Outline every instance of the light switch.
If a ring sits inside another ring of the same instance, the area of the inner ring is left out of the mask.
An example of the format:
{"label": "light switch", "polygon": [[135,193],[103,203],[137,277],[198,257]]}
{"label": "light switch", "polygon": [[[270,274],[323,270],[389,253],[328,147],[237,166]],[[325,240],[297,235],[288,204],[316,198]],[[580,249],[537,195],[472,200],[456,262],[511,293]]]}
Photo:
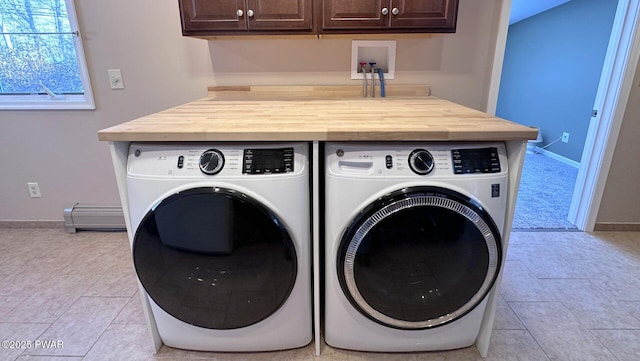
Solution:
{"label": "light switch", "polygon": [[122,76],[121,71],[120,69],[108,69],[109,82],[110,84],[111,89],[124,89],[124,85]]}

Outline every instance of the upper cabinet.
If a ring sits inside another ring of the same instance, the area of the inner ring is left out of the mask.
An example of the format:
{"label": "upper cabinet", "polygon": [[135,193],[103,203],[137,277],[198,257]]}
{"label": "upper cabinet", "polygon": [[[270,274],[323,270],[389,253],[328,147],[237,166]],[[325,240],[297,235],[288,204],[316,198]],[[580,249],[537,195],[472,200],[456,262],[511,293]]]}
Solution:
{"label": "upper cabinet", "polygon": [[366,34],[455,32],[458,6],[458,0],[179,0],[183,35],[194,36],[244,35],[251,34],[257,35],[300,34]]}
{"label": "upper cabinet", "polygon": [[182,23],[183,35],[203,36],[210,35],[238,35],[256,33],[270,34],[287,33],[312,33],[313,28],[312,13],[312,0],[179,0],[179,4]]}
{"label": "upper cabinet", "polygon": [[401,32],[455,32],[458,6],[458,0],[319,0],[320,5],[316,10],[322,14],[318,28],[321,33],[360,33]]}

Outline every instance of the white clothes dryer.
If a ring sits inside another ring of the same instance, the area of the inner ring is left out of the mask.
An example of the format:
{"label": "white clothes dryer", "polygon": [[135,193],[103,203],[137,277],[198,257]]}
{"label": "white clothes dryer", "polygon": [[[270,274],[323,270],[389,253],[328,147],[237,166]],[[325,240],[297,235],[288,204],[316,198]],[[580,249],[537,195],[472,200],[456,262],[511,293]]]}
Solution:
{"label": "white clothes dryer", "polygon": [[175,144],[133,143],[128,158],[127,176],[130,222],[134,235],[131,243],[135,270],[151,307],[151,314],[163,343],[174,348],[209,351],[265,351],[300,347],[308,344],[312,337],[311,260],[308,143],[195,143]]}
{"label": "white clothes dryer", "polygon": [[327,344],[340,348],[365,351],[402,352],[456,349],[473,345],[477,339],[486,309],[488,293],[495,288],[505,252],[501,239],[504,229],[508,174],[506,150],[504,143],[325,143],[325,316],[324,333]]}

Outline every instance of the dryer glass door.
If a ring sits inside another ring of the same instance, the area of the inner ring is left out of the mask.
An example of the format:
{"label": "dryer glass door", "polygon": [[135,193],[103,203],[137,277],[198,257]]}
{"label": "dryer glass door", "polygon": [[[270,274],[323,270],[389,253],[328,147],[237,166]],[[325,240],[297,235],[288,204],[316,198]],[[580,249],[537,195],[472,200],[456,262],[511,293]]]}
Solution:
{"label": "dryer glass door", "polygon": [[355,308],[370,319],[387,326],[402,329],[424,329],[438,326],[454,321],[469,312],[483,300],[495,281],[501,260],[500,234],[491,218],[481,207],[467,197],[447,189],[432,187],[414,187],[401,190],[381,198],[362,211],[346,230],[341,241],[337,262],[339,279],[344,293]]}
{"label": "dryer glass door", "polygon": [[140,281],[148,294],[158,306],[171,315],[189,324],[211,329],[234,329],[254,324],[270,316],[285,302],[293,288],[297,272],[296,253],[292,239],[281,220],[263,205],[245,194],[222,188],[197,188],[174,194],[162,201],[147,214],[137,229],[133,245],[134,264]]}

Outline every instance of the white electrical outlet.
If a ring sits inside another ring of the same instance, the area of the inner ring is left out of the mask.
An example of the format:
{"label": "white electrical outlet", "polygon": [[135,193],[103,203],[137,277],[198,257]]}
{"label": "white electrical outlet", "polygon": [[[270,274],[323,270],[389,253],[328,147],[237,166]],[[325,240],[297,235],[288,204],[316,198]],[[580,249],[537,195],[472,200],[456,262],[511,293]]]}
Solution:
{"label": "white electrical outlet", "polygon": [[561,141],[565,143],[568,143],[569,142],[569,138],[570,134],[566,132],[563,132],[562,138]]}
{"label": "white electrical outlet", "polygon": [[122,76],[121,71],[120,69],[108,69],[108,73],[110,85],[111,89],[124,89],[124,85]]}
{"label": "white electrical outlet", "polygon": [[38,198],[42,197],[39,186],[37,182],[29,182],[27,184],[29,192],[31,198]]}

